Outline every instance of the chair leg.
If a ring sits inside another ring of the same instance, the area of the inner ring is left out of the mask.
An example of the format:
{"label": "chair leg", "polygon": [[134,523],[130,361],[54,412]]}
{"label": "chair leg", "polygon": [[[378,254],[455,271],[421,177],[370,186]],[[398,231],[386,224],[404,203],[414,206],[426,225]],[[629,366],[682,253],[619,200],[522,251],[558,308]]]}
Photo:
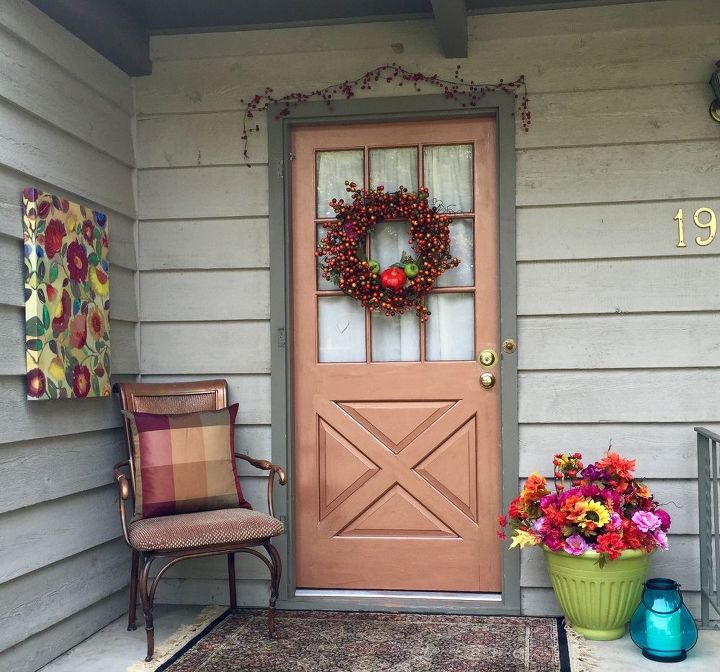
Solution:
{"label": "chair leg", "polygon": [[153,560],[151,556],[144,554],[142,556],[143,565],[140,575],[140,593],[145,621],[145,625],[147,644],[147,654],[145,661],[149,663],[152,659],[154,651],[154,636],[153,613],[154,591],[149,590],[149,571]]}
{"label": "chair leg", "polygon": [[230,598],[230,609],[234,612],[237,608],[236,584],[235,563],[235,553],[227,553],[228,571],[228,575]]}
{"label": "chair leg", "polygon": [[138,582],[139,552],[133,549],[132,551],[131,566],[130,589],[128,615],[128,631],[132,631],[136,630],[136,609],[138,593]]}
{"label": "chair leg", "polygon": [[282,563],[279,553],[269,540],[264,545],[270,556],[272,566],[271,573],[271,594],[269,602],[268,623],[268,627],[269,637],[273,639],[277,638],[275,621],[276,611],[276,602],[278,597],[280,580],[282,572]]}

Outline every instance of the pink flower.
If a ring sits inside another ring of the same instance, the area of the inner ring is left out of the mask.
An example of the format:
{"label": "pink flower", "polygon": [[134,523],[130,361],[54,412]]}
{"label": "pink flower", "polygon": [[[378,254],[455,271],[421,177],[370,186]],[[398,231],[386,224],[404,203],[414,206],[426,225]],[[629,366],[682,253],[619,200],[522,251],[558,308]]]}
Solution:
{"label": "pink flower", "polygon": [[582,555],[588,548],[588,546],[584,539],[578,533],[567,538],[565,545],[565,551],[570,554],[575,555]]}
{"label": "pink flower", "polygon": [[661,520],[658,516],[651,512],[645,511],[637,511],[632,517],[632,521],[637,525],[638,529],[645,533],[654,531],[661,526]]}
{"label": "pink flower", "polygon": [[667,535],[660,528],[653,533],[654,538],[658,545],[661,550],[668,550],[669,545]]}
{"label": "pink flower", "polygon": [[622,526],[622,518],[617,512],[612,512],[610,518],[610,523],[606,527],[610,530],[614,530],[612,531],[619,530]]}

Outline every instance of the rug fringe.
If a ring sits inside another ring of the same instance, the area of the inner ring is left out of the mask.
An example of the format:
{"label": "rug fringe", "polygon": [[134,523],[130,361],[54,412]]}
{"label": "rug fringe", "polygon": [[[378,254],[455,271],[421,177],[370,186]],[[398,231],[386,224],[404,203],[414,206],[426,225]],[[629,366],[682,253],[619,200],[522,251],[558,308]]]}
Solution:
{"label": "rug fringe", "polygon": [[228,607],[212,606],[207,606],[200,613],[194,623],[180,626],[170,637],[155,648],[154,656],[152,662],[138,661],[127,668],[127,672],[152,672],[174,654],[187,642],[201,630],[226,611]]}
{"label": "rug fringe", "polygon": [[580,634],[565,620],[565,630],[568,643],[568,647],[572,672],[595,672],[597,669],[590,648],[587,643],[585,638]]}

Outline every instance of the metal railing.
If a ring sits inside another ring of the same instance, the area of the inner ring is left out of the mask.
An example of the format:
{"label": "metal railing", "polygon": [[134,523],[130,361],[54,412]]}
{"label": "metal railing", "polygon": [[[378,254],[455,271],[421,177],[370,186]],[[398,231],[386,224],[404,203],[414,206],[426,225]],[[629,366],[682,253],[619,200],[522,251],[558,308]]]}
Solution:
{"label": "metal railing", "polygon": [[720,486],[720,436],[701,427],[694,427],[697,437],[699,531],[700,555],[701,619],[703,628],[710,627],[710,606],[720,615],[719,587],[720,583],[720,504],[719,500]]}

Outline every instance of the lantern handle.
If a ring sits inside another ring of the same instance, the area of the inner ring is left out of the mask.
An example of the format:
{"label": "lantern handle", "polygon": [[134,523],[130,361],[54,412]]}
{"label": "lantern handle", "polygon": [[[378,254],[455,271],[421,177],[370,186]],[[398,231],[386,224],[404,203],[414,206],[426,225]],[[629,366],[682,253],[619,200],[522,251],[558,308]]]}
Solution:
{"label": "lantern handle", "polygon": [[[684,599],[682,593],[679,589],[682,585],[674,581],[673,583],[675,584],[674,588],[678,595],[680,602],[678,606],[674,609],[670,611],[656,611],[650,606],[645,603],[645,590],[643,593],[641,600],[644,607],[649,611],[656,614],[665,615],[671,614],[676,612],[680,610],[684,605]],[[644,582],[643,585],[646,589],[648,582]]]}

